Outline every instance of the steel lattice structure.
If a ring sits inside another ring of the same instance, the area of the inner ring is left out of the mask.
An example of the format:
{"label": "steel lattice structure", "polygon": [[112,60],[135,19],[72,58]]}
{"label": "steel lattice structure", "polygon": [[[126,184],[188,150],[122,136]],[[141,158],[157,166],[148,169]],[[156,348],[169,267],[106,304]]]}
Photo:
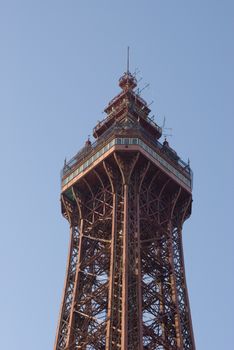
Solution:
{"label": "steel lattice structure", "polygon": [[112,100],[106,109],[107,117],[94,128],[95,143],[86,142],[85,146],[69,163],[65,164],[62,173],[62,212],[70,225],[70,246],[64,291],[54,350],[96,349],[101,350],[138,350],[148,349],[167,350],[195,350],[188,296],[186,285],[182,243],[182,225],[191,213],[192,172],[188,164],[184,163],[166,141],[161,145],[158,140],[163,132],[149,117],[150,111],[146,103],[135,90],[137,83],[135,77],[128,71],[120,79],[121,93]]}

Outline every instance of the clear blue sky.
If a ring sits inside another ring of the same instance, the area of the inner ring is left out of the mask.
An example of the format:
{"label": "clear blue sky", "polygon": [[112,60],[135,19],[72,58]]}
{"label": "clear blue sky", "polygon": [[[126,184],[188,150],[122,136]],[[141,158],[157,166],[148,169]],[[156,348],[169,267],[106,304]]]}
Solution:
{"label": "clear blue sky", "polygon": [[234,2],[225,0],[186,1],[152,0],[143,1],[77,0],[27,0],[0,0],[0,143],[1,165],[0,273],[1,277],[0,300],[0,319],[1,349],[52,350],[54,341],[63,286],[68,247],[69,227],[60,214],[60,171],[65,157],[71,157],[82,147],[96,122],[104,117],[102,112],[106,104],[119,90],[117,83],[118,79],[125,69],[127,44],[131,46],[131,66],[133,71],[137,66],[143,79],[141,85],[150,82],[150,89],[144,91],[144,96],[149,102],[153,99],[152,109],[160,125],[166,115],[167,126],[173,128],[173,137],[168,141],[186,161],[189,156],[194,173],[194,198],[192,218],[184,226],[184,242],[186,269],[197,350],[233,349],[234,304],[234,256],[233,208],[234,188],[233,132],[234,125]]}

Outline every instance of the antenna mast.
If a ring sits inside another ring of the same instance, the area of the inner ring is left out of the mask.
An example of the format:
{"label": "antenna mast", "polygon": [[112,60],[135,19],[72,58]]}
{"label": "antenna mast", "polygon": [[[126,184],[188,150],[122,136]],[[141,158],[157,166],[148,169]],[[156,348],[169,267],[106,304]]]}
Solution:
{"label": "antenna mast", "polygon": [[130,49],[128,45],[127,50],[127,73],[129,73],[129,53]]}

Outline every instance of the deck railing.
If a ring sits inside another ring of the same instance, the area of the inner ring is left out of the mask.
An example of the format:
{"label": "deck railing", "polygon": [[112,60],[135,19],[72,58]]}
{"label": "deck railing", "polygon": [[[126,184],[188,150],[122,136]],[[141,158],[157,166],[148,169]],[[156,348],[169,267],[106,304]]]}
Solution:
{"label": "deck railing", "polygon": [[115,124],[107,130],[93,143],[82,148],[71,160],[66,163],[61,171],[61,178],[69,174],[79,164],[109,141],[111,137],[116,136],[124,137],[128,137],[130,129],[132,134],[136,134],[144,139],[147,143],[151,145],[155,148],[159,150],[161,156],[168,160],[180,171],[187,175],[192,181],[193,174],[189,164],[185,162],[180,158],[176,154],[176,160],[173,152],[170,157],[170,152],[164,152],[165,148],[158,140],[153,139],[151,134],[144,129],[139,125],[130,128],[124,129],[120,126]]}

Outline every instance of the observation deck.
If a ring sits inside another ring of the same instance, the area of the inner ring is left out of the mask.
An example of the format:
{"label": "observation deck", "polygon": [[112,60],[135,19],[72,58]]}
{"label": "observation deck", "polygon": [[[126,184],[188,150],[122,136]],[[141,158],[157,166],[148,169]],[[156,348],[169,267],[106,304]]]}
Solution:
{"label": "observation deck", "polygon": [[188,163],[184,162],[168,144],[161,144],[158,140],[154,140],[149,133],[140,127],[127,129],[123,129],[117,126],[113,126],[95,142],[87,145],[70,160],[63,168],[61,174],[62,186],[62,190],[65,190],[73,184],[79,176],[92,166],[96,165],[101,158],[103,158],[116,150],[137,150],[150,156],[159,167],[166,173],[172,177],[190,192],[192,189],[192,184],[193,176],[192,171]]}

